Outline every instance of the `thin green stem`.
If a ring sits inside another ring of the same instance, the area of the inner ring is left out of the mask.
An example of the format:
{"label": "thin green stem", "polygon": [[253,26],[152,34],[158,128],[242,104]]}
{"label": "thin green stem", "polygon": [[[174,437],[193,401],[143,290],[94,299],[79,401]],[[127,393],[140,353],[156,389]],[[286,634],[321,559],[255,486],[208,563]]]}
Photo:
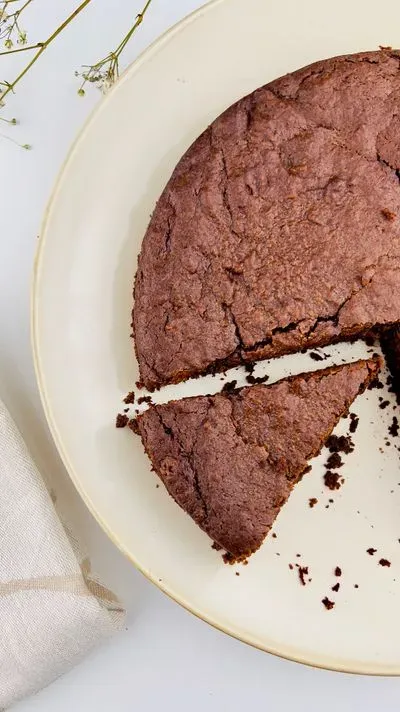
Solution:
{"label": "thin green stem", "polygon": [[137,15],[135,23],[123,39],[118,47],[115,51],[114,54],[118,57],[121,53],[137,28],[142,22],[145,14],[147,11],[152,1],[153,0],[147,0],[147,1],[141,12]]}
{"label": "thin green stem", "polygon": [[22,7],[17,11],[19,16],[33,0],[26,0],[26,1]]}
{"label": "thin green stem", "polygon": [[21,148],[26,149],[24,150],[29,150],[33,147],[29,144],[22,144],[17,141],[14,139],[6,135],[2,134],[0,134],[0,136],[1,138],[9,141]]}
{"label": "thin green stem", "polygon": [[[0,96],[0,100],[4,102],[4,99],[9,93],[14,91],[15,87],[30,69],[38,60],[45,50],[51,43],[77,16],[92,0],[84,0],[66,20],[50,35],[48,39],[43,42],[37,52],[31,60],[16,78],[13,82],[9,83],[7,88]],[[31,0],[27,0],[25,7]]]}
{"label": "thin green stem", "polygon": [[39,42],[33,45],[23,46],[18,48],[2,51],[0,52],[0,56],[6,55],[10,55],[14,53],[17,53],[31,50],[42,47],[43,43]]}
{"label": "thin green stem", "polygon": [[82,82],[78,90],[78,94],[82,96],[85,94],[84,87],[87,82],[92,83],[97,83],[103,88],[113,83],[119,75],[119,57],[136,30],[142,22],[152,0],[147,0],[141,12],[136,16],[135,21],[132,26],[114,51],[110,52],[104,57],[93,65],[83,65],[85,71],[77,75],[82,77]]}

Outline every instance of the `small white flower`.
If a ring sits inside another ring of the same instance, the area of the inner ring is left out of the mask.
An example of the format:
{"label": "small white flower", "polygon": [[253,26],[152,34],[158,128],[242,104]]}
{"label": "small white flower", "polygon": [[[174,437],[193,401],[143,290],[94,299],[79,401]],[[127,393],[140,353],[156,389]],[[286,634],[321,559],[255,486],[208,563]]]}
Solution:
{"label": "small white flower", "polygon": [[107,78],[104,78],[99,87],[102,93],[105,94],[109,91],[114,82],[113,81],[110,77],[105,77]]}

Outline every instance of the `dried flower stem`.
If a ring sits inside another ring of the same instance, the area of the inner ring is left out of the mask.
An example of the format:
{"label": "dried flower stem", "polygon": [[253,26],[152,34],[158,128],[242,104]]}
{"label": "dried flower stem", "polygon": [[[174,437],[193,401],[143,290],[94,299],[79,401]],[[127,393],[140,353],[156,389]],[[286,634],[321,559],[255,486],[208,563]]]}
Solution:
{"label": "dried flower stem", "polygon": [[84,88],[87,83],[96,83],[105,92],[115,81],[119,75],[119,58],[132,36],[142,22],[152,0],[147,0],[143,8],[136,17],[134,23],[115,50],[108,54],[96,63],[92,65],[83,65],[83,73],[76,72],[76,76],[81,76],[83,80],[78,90],[79,96],[84,96],[85,92]]}
{"label": "dried flower stem", "polygon": [[[38,50],[31,60],[15,79],[11,82],[0,82],[0,85],[6,87],[0,95],[0,105],[4,100],[5,98],[10,92],[14,92],[16,86],[29,70],[37,61],[50,44],[76,17],[92,0],[84,0],[64,22],[50,35],[48,39],[41,43],[37,43]],[[21,10],[27,6],[32,0],[27,0],[27,1]],[[31,48],[25,47],[26,50]]]}

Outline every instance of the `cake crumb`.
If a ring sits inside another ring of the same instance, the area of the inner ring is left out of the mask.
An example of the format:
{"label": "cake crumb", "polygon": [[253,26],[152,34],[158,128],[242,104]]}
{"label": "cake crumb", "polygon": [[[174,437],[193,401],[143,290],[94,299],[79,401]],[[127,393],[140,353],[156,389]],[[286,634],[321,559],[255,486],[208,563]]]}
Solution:
{"label": "cake crumb", "polygon": [[373,555],[376,553],[377,549],[376,549],[372,547],[371,547],[366,550],[368,554],[372,556]]}
{"label": "cake crumb", "polygon": [[246,376],[246,380],[249,384],[253,385],[266,383],[269,379],[269,375],[259,376],[261,377],[255,377],[251,374],[250,374]]}
{"label": "cake crumb", "polygon": [[151,404],[152,402],[151,396],[140,396],[142,397],[138,398],[138,404],[141,404],[146,403]]}
{"label": "cake crumb", "polygon": [[314,497],[313,497],[309,499],[309,507],[312,508],[318,503],[318,499]]}
{"label": "cake crumb", "polygon": [[378,563],[382,566],[385,567],[389,567],[391,566],[391,562],[384,558],[381,558]]}
{"label": "cake crumb", "polygon": [[308,575],[309,571],[308,566],[300,566],[298,569],[299,580],[304,587],[306,585],[305,576]]}
{"label": "cake crumb", "polygon": [[223,562],[230,565],[236,563],[236,559],[235,558],[231,553],[227,552],[222,555]]}
{"label": "cake crumb", "polygon": [[333,469],[338,469],[343,466],[343,462],[339,453],[338,452],[334,452],[329,456],[327,461],[325,467],[330,470]]}
{"label": "cake crumb", "polygon": [[325,607],[327,610],[331,610],[335,605],[335,603],[329,599],[328,598],[326,595],[324,599],[322,599],[322,603]]}
{"label": "cake crumb", "polygon": [[342,571],[340,567],[338,566],[337,565],[334,571],[335,576],[340,577],[342,575]]}
{"label": "cake crumb", "polygon": [[396,416],[393,416],[392,422],[388,429],[391,436],[396,437],[398,436],[399,428],[399,424],[398,420]]}
{"label": "cake crumb", "polygon": [[116,421],[115,424],[116,428],[124,428],[128,424],[129,420],[128,416],[126,414],[122,414],[118,413],[116,417]]}
{"label": "cake crumb", "polygon": [[324,483],[326,487],[333,491],[339,489],[341,485],[340,480],[338,473],[334,472],[328,470],[324,475],[323,480],[324,478]]}
{"label": "cake crumb", "polygon": [[314,351],[313,351],[309,353],[309,357],[315,361],[320,361],[324,360],[324,357],[318,353]]}
{"label": "cake crumb", "polygon": [[356,432],[359,422],[359,417],[354,413],[350,413],[350,421],[349,432],[352,433]]}
{"label": "cake crumb", "polygon": [[333,585],[331,590],[335,592],[338,592],[340,588],[340,584],[338,581],[334,586]]}
{"label": "cake crumb", "polygon": [[135,401],[135,393],[132,391],[127,394],[127,395],[123,400],[124,403],[127,404],[133,404]]}
{"label": "cake crumb", "polygon": [[226,382],[222,388],[221,393],[231,393],[236,390],[237,382],[236,380],[231,380],[233,381]]}
{"label": "cake crumb", "polygon": [[350,436],[340,436],[332,435],[327,439],[326,445],[331,453],[337,452],[341,452],[345,454],[351,453],[354,449],[354,445]]}

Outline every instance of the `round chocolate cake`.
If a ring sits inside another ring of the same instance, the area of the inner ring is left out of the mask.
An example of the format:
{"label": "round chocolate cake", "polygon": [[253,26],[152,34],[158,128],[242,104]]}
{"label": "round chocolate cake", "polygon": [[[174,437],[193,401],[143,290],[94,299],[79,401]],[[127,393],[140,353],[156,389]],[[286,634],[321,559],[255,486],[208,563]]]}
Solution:
{"label": "round chocolate cake", "polygon": [[149,389],[235,364],[288,353],[366,334],[372,329],[381,330],[400,320],[400,183],[400,51],[388,50],[324,60],[262,87],[227,109],[193,144],[176,167],[156,207],[143,242],[136,279],[133,318],[136,350],[142,383]]}

